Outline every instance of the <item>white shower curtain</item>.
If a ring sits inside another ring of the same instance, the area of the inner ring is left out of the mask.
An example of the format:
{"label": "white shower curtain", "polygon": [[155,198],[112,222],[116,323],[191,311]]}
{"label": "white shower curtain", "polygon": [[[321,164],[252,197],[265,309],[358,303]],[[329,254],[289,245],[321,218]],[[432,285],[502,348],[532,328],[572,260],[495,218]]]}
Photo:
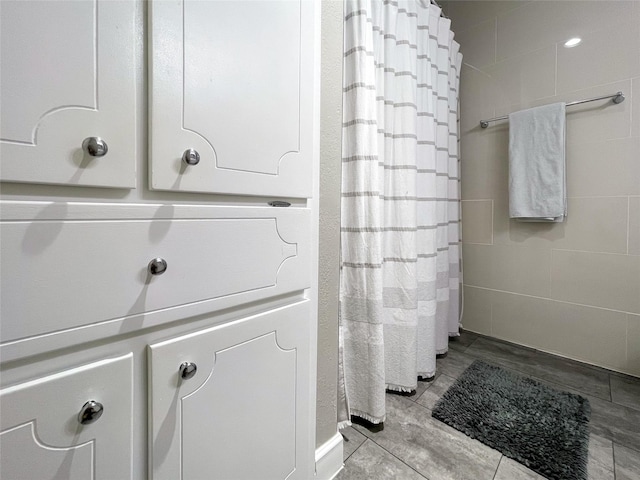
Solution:
{"label": "white shower curtain", "polygon": [[440,8],[419,0],[347,0],[345,10],[343,114],[340,325],[342,354],[341,372],[348,401],[340,420],[348,422],[348,413],[376,423],[385,420],[385,390],[410,391],[416,389],[418,377],[434,377],[437,355],[447,351],[448,337],[458,335],[460,266],[458,132],[457,128],[459,74],[462,56],[450,30],[450,20],[440,17]]}

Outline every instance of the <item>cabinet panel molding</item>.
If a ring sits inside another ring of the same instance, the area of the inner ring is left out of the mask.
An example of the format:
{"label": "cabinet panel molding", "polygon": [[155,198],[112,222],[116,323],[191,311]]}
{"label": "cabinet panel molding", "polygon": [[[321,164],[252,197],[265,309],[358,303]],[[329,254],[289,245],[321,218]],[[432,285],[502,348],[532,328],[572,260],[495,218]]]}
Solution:
{"label": "cabinet panel molding", "polygon": [[73,445],[68,447],[54,447],[41,443],[36,432],[36,425],[34,421],[0,433],[0,442],[2,446],[0,450],[0,472],[3,479],[48,478],[54,472],[57,477],[72,480],[78,480],[95,479],[94,472],[95,440],[90,440],[82,444]]}
{"label": "cabinet panel molding", "polygon": [[[36,379],[0,390],[0,402],[2,406],[2,415],[0,419],[0,477],[7,480],[46,478],[90,479],[103,480],[132,478],[132,428],[133,422],[132,389],[133,376],[132,353],[115,358],[104,360]],[[103,415],[93,423],[82,426],[78,420],[78,414],[88,399],[97,401],[104,405]]]}
{"label": "cabinet panel molding", "polygon": [[[149,346],[151,413],[150,467],[154,480],[179,478],[188,479],[210,478],[214,479],[251,478],[280,479],[305,479],[313,476],[310,442],[311,420],[308,416],[309,376],[309,321],[309,301],[293,305]],[[196,376],[181,380],[178,368],[184,361],[197,364]],[[284,343],[279,339],[282,333],[288,338]]]}
{"label": "cabinet panel molding", "polygon": [[[285,1],[280,0],[264,1],[205,2],[190,0],[168,2],[157,0],[150,3],[149,27],[151,32],[150,61],[151,80],[150,101],[151,108],[150,141],[151,162],[150,183],[152,189],[251,195],[277,195],[295,197],[311,197],[311,171],[313,159],[314,89],[314,3],[309,0]],[[182,155],[188,148],[199,152],[199,162],[191,166],[182,161]]]}
{"label": "cabinet panel molding", "polygon": [[[91,186],[135,189],[136,160],[135,139],[135,2],[79,1],[5,1],[0,4],[1,62],[0,100],[2,104],[0,130],[1,181]],[[83,150],[83,141],[91,137],[101,137],[109,147],[104,157],[95,157]]]}
{"label": "cabinet panel molding", "polygon": [[[130,331],[132,325],[141,329],[144,313],[211,299],[231,300],[231,304],[241,305],[248,297],[253,300],[302,290],[310,286],[310,216],[264,209],[260,212],[249,210],[230,218],[167,220],[72,221],[2,222],[0,250],[3,260],[0,283],[3,292],[1,334],[4,343],[16,340],[127,317]],[[159,257],[166,261],[168,268],[162,275],[152,276],[148,270],[149,261]]]}

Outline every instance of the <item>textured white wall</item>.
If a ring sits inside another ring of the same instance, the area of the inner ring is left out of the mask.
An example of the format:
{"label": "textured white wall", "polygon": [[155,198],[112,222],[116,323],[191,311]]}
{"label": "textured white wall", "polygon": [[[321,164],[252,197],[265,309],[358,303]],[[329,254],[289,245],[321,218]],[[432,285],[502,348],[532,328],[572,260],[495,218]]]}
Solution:
{"label": "textured white wall", "polygon": [[321,76],[320,211],[319,266],[318,372],[317,381],[317,420],[316,443],[319,447],[336,433],[338,326],[339,249],[340,243],[340,203],[341,157],[342,91],[343,15],[343,2],[338,0],[322,0],[321,25],[322,36],[321,53],[322,57]]}

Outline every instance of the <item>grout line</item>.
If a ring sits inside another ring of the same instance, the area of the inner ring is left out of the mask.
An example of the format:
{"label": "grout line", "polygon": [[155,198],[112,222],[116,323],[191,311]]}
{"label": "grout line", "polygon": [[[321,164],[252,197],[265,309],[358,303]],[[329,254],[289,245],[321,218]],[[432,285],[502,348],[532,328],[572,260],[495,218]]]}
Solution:
{"label": "grout line", "polygon": [[495,295],[491,294],[489,304],[490,309],[489,322],[489,330],[492,336],[494,335],[493,330],[493,323],[494,303],[494,296]]}
{"label": "grout line", "polygon": [[[633,135],[633,124],[635,116],[637,116],[640,112],[634,112],[633,103],[632,103],[630,107],[630,111],[629,132],[629,136],[632,137]],[[634,93],[633,87],[634,83],[633,78],[631,78],[630,81],[629,93],[628,98],[629,96],[629,101],[632,102]]]}
{"label": "grout line", "polygon": [[555,56],[554,77],[554,96],[557,96],[558,84],[557,79],[558,81],[558,43],[556,43],[555,46]]}
{"label": "grout line", "polygon": [[494,243],[494,201],[495,200],[491,199],[491,245],[495,244]]}
{"label": "grout line", "polygon": [[[609,403],[618,407],[629,409],[635,412],[640,412],[640,409],[608,400],[593,394],[593,392],[587,392],[578,387],[573,386],[557,381],[544,378],[520,369],[522,362],[516,359],[511,360],[507,359],[502,359],[510,364],[507,366],[497,362],[492,358],[471,352],[468,356],[477,359],[481,359],[505,369],[535,380],[543,384],[546,384],[563,391],[570,390],[586,396],[592,397],[598,400]],[[563,359],[563,357],[534,350],[546,355],[550,355],[556,358]],[[633,450],[640,450],[634,446],[626,445],[622,445]],[[609,386],[611,381],[611,373],[607,372],[609,376]],[[519,348],[525,349],[515,344],[515,348]],[[613,442],[614,440],[609,438],[603,437]],[[590,365],[585,366],[590,368]],[[582,363],[577,361],[574,362]]]}
{"label": "grout line", "polygon": [[420,477],[425,478],[426,480],[430,480],[427,477],[423,475],[417,470],[410,465],[408,464],[392,452],[390,451],[386,448],[381,445],[371,438],[369,438],[372,442],[381,448],[399,461],[406,466],[417,473]]}
{"label": "grout line", "polygon": [[[632,195],[626,194],[628,195],[602,195],[598,196],[592,195],[583,195],[569,196],[566,198],[571,199],[615,199],[633,197],[639,195]],[[615,139],[618,140],[624,140],[625,138],[621,139]],[[595,142],[593,143],[597,143],[599,142]]]}
{"label": "grout line", "polygon": [[498,64],[497,63],[497,58],[498,38],[498,17],[497,14],[494,20],[495,31],[494,36],[494,65]]}
{"label": "grout line", "polygon": [[[343,459],[343,464],[346,466],[347,461],[351,458],[351,456],[357,452],[369,439],[369,438],[363,435],[365,438],[365,440],[352,452],[346,457],[348,458]],[[353,429],[356,431],[358,430]]]}
{"label": "grout line", "polygon": [[493,478],[494,480],[497,475],[498,470],[503,458],[504,458],[504,455],[501,455],[497,466],[493,476]]}
{"label": "grout line", "polygon": [[473,340],[465,349],[463,353],[467,351],[469,348],[470,347],[480,338],[482,338],[478,336],[478,337]]}
{"label": "grout line", "polygon": [[[512,340],[506,339],[499,337],[494,337],[487,334],[474,332],[481,338],[495,342],[508,345],[512,347],[527,351],[531,351],[545,355],[579,364],[580,366],[621,378],[627,378],[636,381],[640,380],[639,375],[628,373],[608,367],[590,363],[582,359],[578,359],[562,355],[560,353],[544,350],[539,347],[534,347],[519,343]],[[616,402],[610,402],[640,411],[640,407],[628,407],[628,405],[619,404]],[[476,358],[473,352],[469,353],[465,352],[466,355]]]}
{"label": "grout line", "polygon": [[614,480],[616,480],[616,465],[615,456],[616,458],[615,451],[615,442],[612,441],[612,450],[613,464],[613,468]]}
{"label": "grout line", "polygon": [[553,291],[553,277],[554,267],[553,269],[554,263],[554,249],[550,249],[549,258],[549,280],[548,284],[549,288],[549,296],[551,296],[551,292]]}
{"label": "grout line", "polygon": [[608,376],[609,392],[609,398],[612,403],[616,403],[614,402],[613,401],[612,389],[611,380],[611,375],[609,372]]}
{"label": "grout line", "polygon": [[631,217],[631,207],[630,205],[631,201],[631,197],[627,197],[627,233],[626,252],[628,256],[630,254],[629,247],[630,249],[631,225],[630,219]]}
{"label": "grout line", "polygon": [[[599,400],[613,404],[615,403],[612,402],[580,389],[573,386],[568,385],[552,380],[542,378],[531,373],[521,369],[521,363],[517,359],[509,360],[502,359],[510,364],[510,366],[506,366],[503,364],[496,362],[496,360],[482,355],[475,355],[472,353],[468,355],[476,359],[485,360],[493,364],[510,371],[535,380],[543,384],[550,385],[565,392],[568,389]],[[614,404],[619,406],[619,404]]]}
{"label": "grout line", "polygon": [[625,343],[625,361],[627,366],[631,365],[630,364],[629,359],[629,330],[630,318],[630,314],[626,314]]}
{"label": "grout line", "polygon": [[567,252],[571,252],[584,253],[600,255],[610,255],[623,256],[625,257],[629,255],[626,253],[604,252],[599,251],[581,250],[565,248],[551,248],[552,251]]}
{"label": "grout line", "polygon": [[[625,311],[618,310],[605,307],[597,306],[593,305],[576,303],[547,297],[543,297],[521,293],[490,288],[486,287],[469,284],[464,284],[465,287],[469,287],[494,292],[504,293],[514,295],[543,300],[577,306],[591,308],[630,315],[637,315],[636,313]],[[613,255],[627,255],[621,254],[610,254]],[[595,253],[593,252],[586,252],[589,253]]]}

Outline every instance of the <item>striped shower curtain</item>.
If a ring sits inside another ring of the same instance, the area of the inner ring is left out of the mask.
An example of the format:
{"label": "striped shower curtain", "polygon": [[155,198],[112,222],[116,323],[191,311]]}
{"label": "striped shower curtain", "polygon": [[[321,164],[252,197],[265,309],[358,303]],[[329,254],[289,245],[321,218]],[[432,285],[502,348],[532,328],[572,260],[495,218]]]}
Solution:
{"label": "striped shower curtain", "polygon": [[341,419],[348,421],[350,414],[377,423],[385,420],[385,390],[410,391],[417,388],[417,377],[434,377],[436,367],[436,355],[447,352],[448,337],[458,335],[460,267],[458,128],[458,85],[462,55],[450,29],[450,20],[441,17],[439,8],[421,0],[347,0],[345,7],[342,174],[340,325],[342,356],[342,373],[348,406]]}

